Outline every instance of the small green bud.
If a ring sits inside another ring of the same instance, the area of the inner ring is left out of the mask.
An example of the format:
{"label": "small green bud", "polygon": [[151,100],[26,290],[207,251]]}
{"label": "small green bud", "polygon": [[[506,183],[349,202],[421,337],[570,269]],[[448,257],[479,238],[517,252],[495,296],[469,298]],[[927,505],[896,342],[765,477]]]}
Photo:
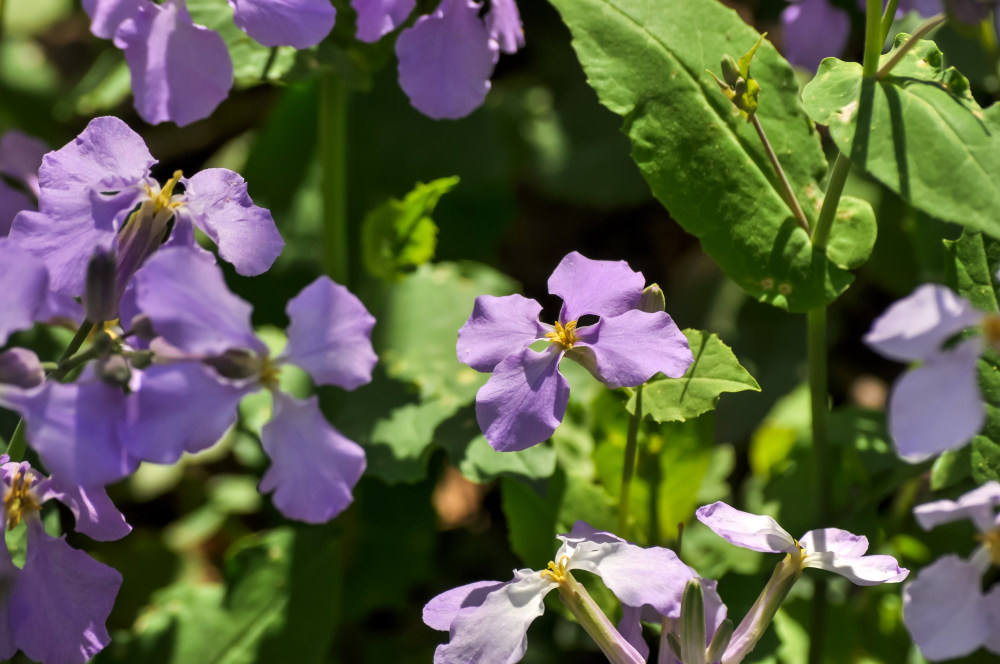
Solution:
{"label": "small green bud", "polygon": [[665,311],[665,297],[663,291],[658,285],[654,283],[644,289],[641,296],[638,308],[643,311],[653,313]]}
{"label": "small green bud", "polygon": [[107,382],[124,387],[128,385],[131,375],[131,371],[127,361],[120,355],[112,355],[99,363],[99,372],[102,379]]}
{"label": "small green bud", "polygon": [[734,625],[733,621],[727,618],[720,624],[713,637],[708,649],[707,658],[708,662],[716,662],[721,660],[725,651],[728,646],[734,631]]}
{"label": "small green bud", "polygon": [[682,599],[680,622],[680,643],[682,655],[681,660],[686,664],[706,664],[705,654],[706,635],[704,611],[704,599],[701,585],[696,579],[688,580]]}
{"label": "small green bud", "polygon": [[721,67],[723,75],[723,79],[730,87],[735,86],[736,81],[741,75],[736,61],[730,55],[724,55],[721,63]]}
{"label": "small green bud", "polygon": [[114,337],[106,331],[100,331],[95,334],[93,341],[93,347],[95,352],[101,357],[105,357],[113,353],[116,347],[116,343]]}
{"label": "small green bud", "polygon": [[129,354],[129,360],[132,366],[137,369],[144,369],[149,367],[153,363],[154,355],[153,351],[136,351]]}

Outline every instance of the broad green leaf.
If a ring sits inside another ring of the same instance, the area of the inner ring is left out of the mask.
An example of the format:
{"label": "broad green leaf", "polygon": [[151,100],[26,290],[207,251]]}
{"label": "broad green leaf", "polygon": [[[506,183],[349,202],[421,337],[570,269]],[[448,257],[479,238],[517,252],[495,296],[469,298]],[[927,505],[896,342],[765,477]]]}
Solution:
{"label": "broad green leaf", "polygon": [[[945,68],[941,52],[932,41],[922,41],[906,54],[886,80],[863,82],[861,65],[829,58],[823,61],[815,78],[803,90],[803,101],[813,121],[830,127],[830,134],[839,149],[858,165],[918,209],[934,217],[1000,236],[1000,217],[995,213],[1000,207],[1000,106],[995,104],[984,110],[973,100],[967,80],[954,68]],[[865,133],[856,136],[856,125],[866,127]],[[909,36],[898,35],[895,48]],[[881,58],[883,63],[892,55],[892,51]]]}
{"label": "broad green leaf", "polygon": [[540,491],[522,482],[508,478],[502,479],[502,508],[508,524],[508,532],[511,548],[525,564],[535,569],[542,569],[552,557],[558,547],[555,539],[557,524],[557,512],[565,491],[565,476],[561,473],[557,473],[544,485]]}
{"label": "broad green leaf", "polygon": [[849,270],[861,267],[871,256],[875,244],[878,227],[874,211],[868,201],[844,195],[839,202],[838,210],[833,223],[827,249],[827,255],[831,262],[844,269]]}
{"label": "broad green leaf", "polygon": [[[721,394],[751,390],[760,392],[760,386],[739,362],[732,350],[715,334],[687,328],[684,332],[692,351],[695,360],[684,376],[676,379],[659,376],[643,386],[642,411],[657,422],[682,421],[694,418],[715,408]],[[626,405],[630,414],[635,412],[636,396],[634,392]]]}
{"label": "broad green leaf", "polygon": [[932,491],[939,491],[955,485],[969,477],[971,470],[971,451],[969,445],[956,450],[949,450],[940,455],[933,464],[930,478]]}
{"label": "broad green leaf", "polygon": [[531,479],[550,477],[555,470],[556,456],[554,448],[547,443],[539,444],[518,452],[499,452],[493,449],[482,435],[478,435],[464,446],[449,446],[449,452],[453,462],[466,478],[474,482],[483,483],[505,476],[518,476]]}
{"label": "broad green leaf", "polygon": [[459,177],[441,178],[425,184],[420,182],[403,200],[390,199],[367,214],[361,227],[361,242],[365,266],[372,275],[388,281],[397,280],[433,258],[435,252],[438,229],[431,217],[440,197],[458,185]]}
{"label": "broad green leaf", "polygon": [[980,484],[993,480],[1000,480],[1000,445],[984,436],[977,436],[972,440],[971,449],[972,475],[975,481]]}
{"label": "broad green leaf", "polygon": [[[718,72],[723,56],[744,54],[760,35],[717,0],[552,0],[573,33],[574,46],[590,82],[605,106],[625,118],[624,130],[632,140],[633,156],[655,195],[686,230],[699,238],[703,247],[735,282],[757,299],[795,312],[831,302],[851,283],[852,275],[814,252],[808,237],[797,225],[778,188],[778,182],[756,132],[720,90],[707,70]],[[818,135],[802,109],[793,70],[768,41],[763,42],[749,69],[761,88],[758,116],[800,201],[806,202],[818,197],[827,166]],[[807,215],[814,216],[813,206],[805,205]]]}
{"label": "broad green leaf", "polygon": [[436,428],[446,419],[454,413],[455,407],[445,405],[437,398],[425,402],[406,404],[391,411],[388,417],[378,419],[375,423],[368,447],[368,471],[389,483],[418,481],[426,475],[426,462],[429,455]]}
{"label": "broad green leaf", "polygon": [[997,280],[996,275],[1000,263],[1000,243],[977,232],[965,230],[957,240],[945,240],[944,244],[947,258],[946,275],[951,286],[980,310],[990,312],[998,312]]}

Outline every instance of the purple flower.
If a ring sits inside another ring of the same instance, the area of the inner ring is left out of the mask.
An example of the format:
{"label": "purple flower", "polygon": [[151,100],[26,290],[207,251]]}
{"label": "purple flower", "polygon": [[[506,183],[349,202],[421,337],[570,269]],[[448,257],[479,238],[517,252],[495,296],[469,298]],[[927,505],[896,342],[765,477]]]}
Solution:
{"label": "purple flower", "polygon": [[[541,304],[519,295],[478,297],[468,320],[458,333],[457,358],[477,371],[493,373],[487,383],[478,391],[476,402],[477,420],[491,446],[500,451],[521,450],[546,440],[561,422],[568,402],[569,384],[557,368],[564,355],[580,363],[598,379],[611,388],[640,385],[660,371],[671,377],[682,377],[693,360],[687,340],[666,312],[651,313],[637,309],[645,282],[642,274],[631,270],[625,262],[591,260],[574,251],[563,258],[548,280],[549,291],[563,299],[561,312],[554,326],[538,322]],[[599,317],[595,324],[580,326],[580,319],[587,314]],[[539,341],[550,343],[544,351],[534,351],[530,345]]]}
{"label": "purple flower", "polygon": [[38,186],[38,171],[43,155],[49,149],[41,141],[17,131],[8,131],[0,137],[0,174],[8,177],[24,187],[26,191],[12,187],[0,177],[0,237],[6,236],[15,215],[20,211],[34,208],[32,197],[37,198],[39,193]]}
{"label": "purple flower", "polygon": [[[69,296],[82,296],[87,265],[97,249],[110,250],[117,255],[119,296],[124,290],[132,275],[161,243],[195,247],[194,227],[200,228],[216,243],[220,255],[235,266],[238,273],[252,276],[268,270],[284,244],[268,211],[253,204],[244,179],[234,172],[219,168],[207,169],[185,179],[179,170],[162,188],[148,173],[155,162],[140,136],[115,117],[102,117],[92,120],[76,140],[44,157],[39,174],[39,212],[25,211],[18,214],[10,231],[11,240],[41,258],[47,266],[53,291]],[[174,193],[178,184],[184,185],[184,193]],[[167,11],[163,5],[153,11]]]}
{"label": "purple flower", "polygon": [[985,411],[978,385],[977,362],[983,348],[983,339],[978,336],[966,339],[949,348],[943,348],[946,341],[967,328],[982,324],[986,335],[994,334],[986,316],[946,287],[926,283],[910,295],[895,303],[874,321],[864,340],[873,350],[891,359],[904,362],[923,362],[919,366],[903,373],[893,386],[888,408],[889,429],[899,454],[908,461],[918,462],[946,450],[961,447],[983,427]]}
{"label": "purple flower", "polygon": [[[632,607],[649,607],[663,615],[679,615],[681,598],[687,581],[696,575],[668,549],[657,547],[641,548],[607,532],[596,531],[584,522],[577,522],[570,534],[558,536],[562,544],[546,570],[517,569],[509,582],[481,581],[454,588],[435,597],[423,608],[423,620],[429,627],[450,633],[449,643],[437,646],[434,664],[513,664],[523,657],[527,647],[526,633],[531,623],[544,612],[544,598],[551,590],[560,589],[560,595],[580,617],[572,598],[583,596],[585,601],[593,602],[571,574],[571,570],[584,570],[598,575],[623,604]],[[645,662],[644,657],[603,618],[603,625],[589,625],[602,650],[615,662]],[[580,620],[587,627],[589,615]]]}
{"label": "purple flower", "polygon": [[83,664],[108,644],[109,636],[104,624],[112,607],[122,580],[118,572],[68,545],[64,538],[54,538],[45,533],[39,515],[42,503],[54,498],[64,503],[76,516],[76,529],[99,541],[124,537],[131,529],[103,491],[85,491],[39,474],[27,462],[13,463],[5,455],[0,458],[0,486],[4,498],[0,506],[0,523],[11,529],[23,521],[27,524],[27,550],[24,566],[19,569],[12,562],[5,543],[0,543],[0,576],[8,592],[0,612],[0,657],[9,658],[19,649],[31,659],[49,664]]}
{"label": "purple flower", "polygon": [[982,591],[983,576],[991,565],[1000,564],[1000,517],[996,509],[1000,502],[1000,483],[992,481],[960,497],[957,501],[941,500],[918,506],[914,511],[917,521],[927,531],[941,524],[969,518],[977,527],[981,544],[966,561],[952,554],[944,556],[922,571],[903,590],[903,622],[925,657],[933,661],[962,657],[982,647],[1000,655],[1000,586],[996,586],[986,593]]}
{"label": "purple flower", "polygon": [[357,38],[366,42],[372,42],[376,41],[396,28],[403,23],[416,6],[416,0],[351,0],[351,5],[357,13]]}
{"label": "purple flower", "polygon": [[[396,43],[396,52],[399,64],[399,83],[414,107],[427,116],[437,119],[464,117],[481,105],[491,86],[490,80],[500,52],[513,53],[525,44],[519,14],[514,0],[493,0],[485,16],[481,16],[483,5],[473,0],[441,0],[436,10],[419,18],[414,25],[400,33]],[[364,39],[377,31],[367,28],[364,37],[359,28],[359,38]],[[356,0],[365,6],[373,3]]]}
{"label": "purple flower", "polygon": [[[649,605],[641,607],[628,606],[623,603],[622,610],[622,617],[618,625],[619,632],[641,653],[644,658],[648,658],[649,649],[641,631],[641,621],[661,624],[662,629],[658,663],[667,664],[682,664],[668,646],[667,634],[672,633],[679,638],[681,637],[681,600],[670,605],[670,613],[664,614]],[[726,619],[727,609],[718,593],[716,581],[700,578],[689,568],[689,574],[683,575],[685,581],[694,578],[700,583],[703,593],[706,646],[710,643],[720,625]]]}
{"label": "purple flower", "polygon": [[699,520],[733,545],[759,552],[784,553],[799,558],[799,568],[819,568],[841,575],[857,585],[871,585],[900,582],[909,574],[908,570],[899,566],[894,557],[887,555],[865,555],[868,548],[868,539],[837,528],[812,529],[796,540],[771,517],[743,512],[720,501],[698,508],[696,515]]}
{"label": "purple flower", "polygon": [[[329,425],[321,414],[316,397],[301,401],[281,392],[277,384],[282,365],[293,364],[303,368],[317,384],[353,389],[370,381],[376,358],[369,339],[374,320],[361,302],[345,288],[322,276],[301,291],[285,308],[290,320],[287,346],[280,356],[271,358],[266,347],[255,335],[250,323],[251,305],[227,291],[222,272],[210,257],[186,247],[166,248],[153,256],[136,276],[136,302],[138,309],[148,316],[161,340],[192,360],[199,360],[216,369],[214,379],[206,379],[200,388],[209,402],[223,404],[234,394],[254,392],[263,387],[271,390],[274,405],[272,417],[261,432],[262,445],[273,462],[259,486],[263,492],[274,491],[274,502],[286,516],[309,522],[325,522],[341,512],[352,500],[351,491],[365,468],[364,451]],[[178,448],[160,445],[148,441],[143,457],[171,458]],[[220,411],[220,424],[234,419],[234,408]],[[206,411],[198,408],[179,417],[191,419]],[[178,416],[164,409],[161,420],[166,423]]]}

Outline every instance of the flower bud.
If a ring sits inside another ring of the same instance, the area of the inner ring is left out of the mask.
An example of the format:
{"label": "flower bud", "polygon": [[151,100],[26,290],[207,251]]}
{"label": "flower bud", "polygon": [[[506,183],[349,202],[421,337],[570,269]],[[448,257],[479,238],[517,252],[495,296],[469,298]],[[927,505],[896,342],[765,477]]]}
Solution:
{"label": "flower bud", "polygon": [[118,315],[118,305],[116,289],[116,260],[113,253],[102,248],[98,248],[89,261],[86,274],[84,301],[85,312],[87,320],[94,322],[101,322],[115,319]]}
{"label": "flower bud", "polygon": [[638,307],[639,310],[651,313],[655,313],[665,311],[665,297],[663,291],[658,285],[654,283],[644,289],[642,293]]}
{"label": "flower bud", "polygon": [[128,363],[122,355],[113,355],[108,357],[99,363],[99,372],[101,377],[104,381],[124,387],[127,386],[131,377],[131,371]]}

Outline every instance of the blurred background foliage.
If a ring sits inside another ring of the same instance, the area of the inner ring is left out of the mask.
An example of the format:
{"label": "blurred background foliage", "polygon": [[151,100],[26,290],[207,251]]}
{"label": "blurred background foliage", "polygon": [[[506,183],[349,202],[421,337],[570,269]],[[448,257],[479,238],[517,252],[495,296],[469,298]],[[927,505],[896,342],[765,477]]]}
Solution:
{"label": "blurred background foliage", "polygon": [[[324,409],[336,427],[366,447],[369,468],[348,511],[324,527],[288,523],[255,488],[266,462],[255,439],[271,405],[265,394],[243,402],[240,423],[216,446],[173,467],[148,466],[110,491],[136,530],[123,541],[103,545],[69,536],[123,573],[125,581],[109,624],[114,640],[97,662],[430,662],[435,645],[447,637],[422,625],[420,607],[437,592],[478,579],[508,579],[513,567],[543,567],[557,548],[554,536],[582,518],[598,528],[614,529],[627,422],[626,394],[607,392],[577,365],[563,366],[572,386],[569,414],[551,441],[517,454],[493,453],[476,427],[472,402],[485,377],[458,363],[453,344],[477,294],[522,292],[543,302],[550,320],[559,303],[546,294],[545,279],[562,256],[573,249],[593,258],[624,259],[665,290],[668,310],[681,327],[714,331],[762,387],[723,396],[716,411],[643,423],[628,537],[640,543],[679,546],[682,558],[706,576],[721,578],[720,590],[737,620],[752,602],[776,560],[730,546],[690,518],[698,505],[719,499],[776,516],[793,535],[826,524],[868,534],[874,548],[916,569],[945,552],[967,553],[974,545],[971,526],[956,523],[927,534],[915,529],[910,508],[939,488],[958,492],[969,485],[968,462],[949,456],[935,467],[900,463],[887,440],[882,413],[888,384],[900,370],[859,343],[875,315],[918,284],[947,276],[943,239],[958,237],[958,228],[919,216],[874,182],[855,177],[846,193],[870,200],[879,215],[879,235],[872,260],[857,273],[857,283],[831,310],[833,437],[843,461],[834,469],[836,524],[812,523],[814,471],[810,457],[803,318],[755,302],[729,281],[652,198],[630,155],[617,118],[598,104],[570,47],[568,31],[546,2],[521,1],[527,47],[501,59],[486,105],[462,121],[433,122],[412,109],[397,85],[391,37],[371,46],[354,41],[351,10],[339,0],[338,28],[320,47],[301,52],[260,47],[233,26],[226,0],[188,0],[194,20],[221,31],[236,63],[237,89],[210,118],[184,128],[143,125],[131,107],[128,70],[118,49],[89,35],[87,17],[72,0],[8,0],[0,49],[0,131],[17,128],[61,147],[96,114],[117,114],[144,136],[158,161],[157,174],[222,165],[244,174],[255,202],[270,208],[288,246],[270,273],[251,280],[229,274],[231,287],[255,305],[254,321],[274,346],[283,344],[284,303],[320,271],[321,204],[316,149],[318,75],[342,77],[351,88],[348,136],[351,284],[378,319],[373,338],[381,359],[374,382],[351,393],[321,389]],[[833,578],[826,655],[829,662],[920,662],[901,624],[899,586],[859,589]],[[532,629],[526,663],[603,659],[554,601]],[[809,638],[809,573],[750,660],[793,663],[804,661]],[[935,38],[985,106],[998,94],[997,51],[971,35],[946,27]],[[780,0],[726,2],[780,46]],[[855,27],[848,55],[859,59],[863,28],[855,2],[844,0]],[[42,350],[66,341],[38,334],[18,338]],[[307,377],[284,373],[290,391],[309,392]],[[5,412],[0,432],[10,432],[14,422]],[[16,553],[19,532],[7,535]]]}

